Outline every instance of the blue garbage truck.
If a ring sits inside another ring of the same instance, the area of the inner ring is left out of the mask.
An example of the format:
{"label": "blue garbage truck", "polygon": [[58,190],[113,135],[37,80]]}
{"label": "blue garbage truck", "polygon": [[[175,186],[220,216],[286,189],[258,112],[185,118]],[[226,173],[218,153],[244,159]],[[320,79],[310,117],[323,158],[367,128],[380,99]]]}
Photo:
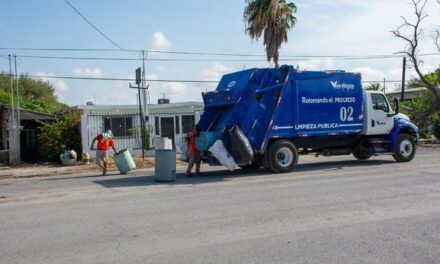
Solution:
{"label": "blue garbage truck", "polygon": [[[377,91],[367,91],[362,89],[360,74],[341,71],[300,71],[291,66],[286,65],[276,68],[250,69],[224,75],[218,85],[215,91],[203,93],[204,111],[198,123],[203,134],[215,134],[217,139],[222,141],[225,147],[242,168],[258,168],[263,166],[278,174],[292,171],[297,164],[299,155],[313,153],[317,156],[352,155],[359,160],[366,160],[376,154],[391,154],[397,162],[409,162],[414,158],[419,136],[417,126],[410,122],[408,117],[399,113],[399,101],[392,107],[384,93]],[[208,145],[201,150],[203,161],[216,165],[216,160],[208,150]]]}

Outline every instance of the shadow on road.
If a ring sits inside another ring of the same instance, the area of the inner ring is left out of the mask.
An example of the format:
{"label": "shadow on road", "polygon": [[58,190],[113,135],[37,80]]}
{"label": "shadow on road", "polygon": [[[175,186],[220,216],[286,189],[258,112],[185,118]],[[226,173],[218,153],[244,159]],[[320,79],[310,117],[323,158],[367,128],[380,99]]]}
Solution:
{"label": "shadow on road", "polygon": [[[266,169],[252,170],[243,170],[239,169],[231,172],[223,169],[218,170],[212,170],[204,172],[203,175],[195,177],[188,177],[183,173],[177,174],[176,181],[172,182],[156,182],[154,175],[139,175],[133,176],[127,175],[123,175],[119,178],[96,180],[93,182],[107,188],[130,187],[137,187],[153,185],[166,185],[201,184],[226,181],[229,178],[259,176],[263,176],[272,173]],[[317,170],[330,171],[341,170],[345,168],[368,166],[379,166],[383,164],[394,163],[393,161],[377,160],[360,161],[355,160],[351,161],[334,161],[299,164],[291,174],[293,176],[309,171],[319,171]],[[96,176],[88,176],[91,177],[98,177]]]}
{"label": "shadow on road", "polygon": [[[95,175],[89,175],[91,174],[79,176],[66,177],[54,178],[43,179],[43,181],[55,181],[64,180],[73,179],[90,178],[99,178],[106,177],[101,174],[103,173],[99,173]],[[111,175],[110,173],[109,176]]]}

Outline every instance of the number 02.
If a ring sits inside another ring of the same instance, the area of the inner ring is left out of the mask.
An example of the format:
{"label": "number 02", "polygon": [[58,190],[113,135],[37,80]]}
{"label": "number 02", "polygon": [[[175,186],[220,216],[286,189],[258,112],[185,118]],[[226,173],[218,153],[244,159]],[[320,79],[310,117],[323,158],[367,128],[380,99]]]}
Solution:
{"label": "number 02", "polygon": [[353,114],[354,110],[353,107],[341,107],[340,112],[340,117],[341,121],[353,121]]}

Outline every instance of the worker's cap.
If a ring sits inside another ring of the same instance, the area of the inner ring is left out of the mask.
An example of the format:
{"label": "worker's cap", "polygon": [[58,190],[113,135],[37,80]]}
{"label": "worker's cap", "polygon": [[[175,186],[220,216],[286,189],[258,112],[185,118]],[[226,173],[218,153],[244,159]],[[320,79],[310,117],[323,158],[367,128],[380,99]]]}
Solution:
{"label": "worker's cap", "polygon": [[103,136],[106,140],[106,138],[112,138],[113,136],[113,134],[111,130],[107,130],[104,134],[103,132]]}

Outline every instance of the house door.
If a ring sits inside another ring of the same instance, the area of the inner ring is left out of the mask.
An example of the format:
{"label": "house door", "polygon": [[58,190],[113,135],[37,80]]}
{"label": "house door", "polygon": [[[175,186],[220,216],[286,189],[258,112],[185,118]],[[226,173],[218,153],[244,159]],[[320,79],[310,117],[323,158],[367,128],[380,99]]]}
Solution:
{"label": "house door", "polygon": [[174,118],[172,117],[162,117],[160,118],[161,126],[161,137],[166,137],[172,140],[172,144],[175,145],[174,125]]}

